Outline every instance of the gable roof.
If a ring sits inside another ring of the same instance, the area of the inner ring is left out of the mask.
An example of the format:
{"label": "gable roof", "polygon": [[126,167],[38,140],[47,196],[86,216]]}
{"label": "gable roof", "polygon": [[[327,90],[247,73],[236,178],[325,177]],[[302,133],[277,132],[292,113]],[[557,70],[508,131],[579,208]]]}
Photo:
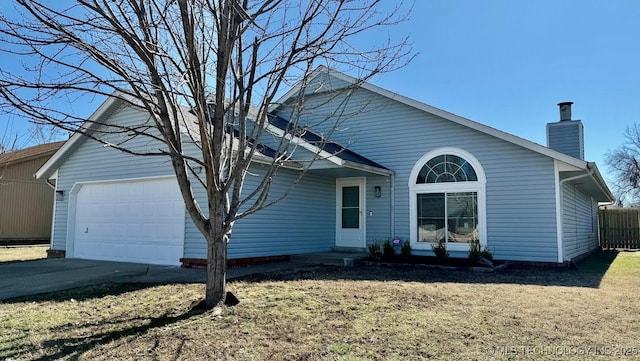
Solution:
{"label": "gable roof", "polygon": [[57,142],[47,143],[5,153],[0,155],[0,164],[7,164],[21,162],[36,158],[43,156],[48,156],[52,154],[60,148],[66,141],[59,141]]}
{"label": "gable roof", "polygon": [[[359,87],[417,109],[481,132],[553,158],[582,169],[586,169],[587,165],[586,161],[578,159],[525,139],[469,119],[457,115],[410,98],[366,82],[361,82],[355,78],[324,66],[318,66],[310,76],[311,79],[327,74],[352,85],[356,85]],[[276,102],[274,108],[276,108],[300,92],[302,85],[298,84]],[[322,88],[320,92],[328,91],[326,88]],[[306,82],[311,84],[312,80]]]}
{"label": "gable roof", "polygon": [[[315,78],[328,75],[348,84],[348,86],[358,87],[414,108],[437,116],[444,119],[481,132],[559,161],[583,171],[587,171],[602,193],[603,198],[608,198],[611,202],[615,199],[601,175],[595,163],[576,158],[514,135],[483,124],[457,115],[385,89],[367,82],[363,82],[348,75],[322,65],[315,69],[304,84],[313,84]],[[303,83],[300,82],[287,92],[273,105],[271,110],[275,110],[281,105],[286,103],[289,99],[294,97],[302,91]],[[337,89],[331,89],[321,86],[314,93],[320,93]]]}
{"label": "gable roof", "polygon": [[62,164],[83,142],[87,138],[81,133],[95,130],[98,126],[98,120],[102,117],[113,113],[122,104],[122,100],[118,99],[115,97],[108,97],[96,110],[81,127],[79,131],[73,134],[69,140],[51,157],[47,161],[35,174],[36,179],[50,178]]}
{"label": "gable roof", "polygon": [[[69,156],[88,138],[82,133],[90,133],[96,130],[104,120],[127,102],[121,98],[123,93],[116,96],[110,96],[103,102],[81,127],[81,131],[75,133],[35,174],[36,178],[48,178],[54,175],[56,171]],[[315,147],[322,151],[325,158],[339,158],[339,165],[354,168],[361,168],[366,171],[377,171],[386,174],[392,173],[382,166],[336,143],[323,140],[320,136],[308,130],[302,137],[298,136],[298,140],[311,147]],[[192,121],[195,117],[189,109],[185,108],[181,110],[184,117],[184,126],[183,131],[197,141],[199,133],[196,123]],[[277,151],[263,144],[259,144],[253,160],[259,162],[265,162],[278,155]],[[271,125],[281,130],[289,130],[290,124],[284,119],[269,115]],[[237,137],[239,134],[235,129],[232,135]],[[131,103],[136,103],[135,99],[127,99]],[[249,143],[255,143],[254,139],[249,139]]]}

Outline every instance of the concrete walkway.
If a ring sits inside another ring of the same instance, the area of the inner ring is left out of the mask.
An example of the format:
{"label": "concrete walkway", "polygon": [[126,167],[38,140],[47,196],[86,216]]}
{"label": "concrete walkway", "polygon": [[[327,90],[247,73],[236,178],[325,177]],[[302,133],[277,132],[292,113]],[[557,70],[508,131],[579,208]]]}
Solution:
{"label": "concrete walkway", "polygon": [[[142,264],[74,259],[44,259],[32,261],[5,263],[0,263],[0,301],[12,298],[62,290],[108,282],[147,283],[204,283],[206,279],[205,269],[188,269],[172,266],[162,266]],[[360,258],[362,254],[330,252],[291,256],[291,261],[259,264],[228,269],[227,279],[231,279],[253,274],[296,269],[316,265],[344,265],[344,259]]]}

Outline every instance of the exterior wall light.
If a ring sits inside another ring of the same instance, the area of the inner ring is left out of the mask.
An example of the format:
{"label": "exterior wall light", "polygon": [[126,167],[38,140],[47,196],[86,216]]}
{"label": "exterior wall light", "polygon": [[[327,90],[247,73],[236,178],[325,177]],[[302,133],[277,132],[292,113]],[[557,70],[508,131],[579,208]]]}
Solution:
{"label": "exterior wall light", "polygon": [[56,190],[56,195],[55,197],[56,201],[61,201],[63,200],[64,192],[63,190]]}
{"label": "exterior wall light", "polygon": [[381,197],[381,187],[379,186],[375,186],[374,189],[375,193],[375,197]]}

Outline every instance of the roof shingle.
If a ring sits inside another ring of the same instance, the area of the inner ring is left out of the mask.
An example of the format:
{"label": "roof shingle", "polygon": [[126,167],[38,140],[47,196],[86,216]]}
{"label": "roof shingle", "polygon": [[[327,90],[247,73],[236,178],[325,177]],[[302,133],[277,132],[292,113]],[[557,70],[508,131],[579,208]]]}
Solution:
{"label": "roof shingle", "polygon": [[57,142],[42,144],[23,149],[12,151],[4,154],[0,154],[0,164],[8,163],[12,163],[22,161],[45,154],[50,153],[52,154],[60,148],[60,147],[66,142],[62,141]]}

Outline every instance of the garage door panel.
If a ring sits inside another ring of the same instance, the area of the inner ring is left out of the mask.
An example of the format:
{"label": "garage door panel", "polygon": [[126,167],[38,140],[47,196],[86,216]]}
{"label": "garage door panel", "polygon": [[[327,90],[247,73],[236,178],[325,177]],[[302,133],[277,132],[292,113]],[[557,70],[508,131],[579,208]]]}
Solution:
{"label": "garage door panel", "polygon": [[76,251],[84,256],[80,258],[114,261],[147,263],[166,264],[175,264],[175,262],[152,262],[156,260],[170,259],[175,255],[182,252],[182,247],[175,245],[157,244],[152,246],[147,244],[114,242],[99,242],[102,240],[95,240],[95,244],[82,243],[78,244]]}
{"label": "garage door panel", "polygon": [[183,254],[184,234],[184,205],[175,179],[130,182],[83,185],[76,197],[76,213],[74,239],[74,256],[80,258],[162,264],[178,264]]}

